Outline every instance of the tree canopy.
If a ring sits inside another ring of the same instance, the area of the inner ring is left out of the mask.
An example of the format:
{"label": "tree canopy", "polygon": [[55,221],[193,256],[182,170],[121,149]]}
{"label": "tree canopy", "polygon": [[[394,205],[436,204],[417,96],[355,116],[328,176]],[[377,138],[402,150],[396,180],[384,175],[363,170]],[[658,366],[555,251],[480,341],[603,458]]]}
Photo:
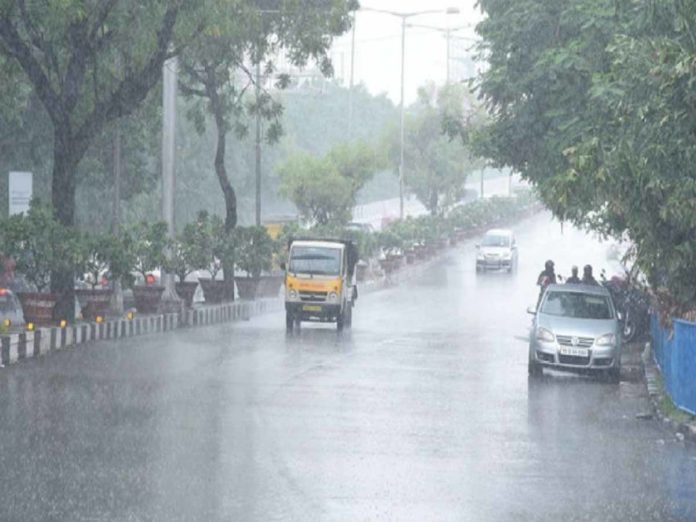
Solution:
{"label": "tree canopy", "polygon": [[331,150],[322,158],[303,152],[295,154],[279,167],[280,184],[280,192],[294,203],[305,220],[313,224],[324,225],[344,224],[350,220],[357,194],[384,163],[371,147],[362,142],[357,142],[350,145],[340,145]]}
{"label": "tree canopy", "polygon": [[684,306],[696,302],[696,168],[693,160],[696,153],[696,68],[696,2],[675,0],[656,2],[645,0],[576,0],[572,2],[481,0],[480,5],[488,16],[477,28],[483,39],[482,52],[492,66],[481,77],[479,88],[494,120],[477,139],[478,148],[501,165],[511,165],[538,186],[545,202],[557,216],[608,235],[629,237],[635,244],[638,264],[649,274],[654,285],[665,285]]}
{"label": "tree canopy", "polygon": [[[481,161],[470,154],[467,135],[471,127],[477,123],[480,112],[467,88],[461,85],[446,86],[438,90],[433,84],[420,88],[418,102],[407,115],[405,131],[405,184],[434,216],[460,198],[465,188],[467,175],[482,165]],[[399,129],[393,126],[387,137],[387,147],[393,164],[398,164],[400,152]]]}

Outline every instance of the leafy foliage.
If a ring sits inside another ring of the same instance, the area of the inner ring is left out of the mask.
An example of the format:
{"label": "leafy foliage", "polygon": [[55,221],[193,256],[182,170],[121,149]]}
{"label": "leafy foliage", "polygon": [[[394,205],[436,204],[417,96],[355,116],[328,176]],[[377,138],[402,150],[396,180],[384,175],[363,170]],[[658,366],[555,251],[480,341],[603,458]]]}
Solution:
{"label": "leafy foliage", "polygon": [[357,193],[381,166],[382,160],[370,147],[360,141],[350,145],[346,144],[335,147],[325,157],[318,157],[305,153],[299,153],[289,158],[278,170],[281,181],[280,193],[290,199],[296,206],[305,220],[320,225],[338,225],[347,223],[351,217],[351,213],[356,201]]}
{"label": "leafy foliage", "polygon": [[608,235],[629,237],[636,245],[638,264],[650,275],[653,285],[665,285],[681,304],[696,304],[696,235],[696,171],[694,166],[696,106],[694,94],[696,47],[696,2],[672,0],[657,3],[646,1],[577,0],[573,2],[481,0],[481,5],[488,16],[477,28],[484,39],[482,51],[492,65],[480,80],[480,89],[494,119],[478,138],[478,149],[499,163],[514,167],[538,186],[542,198],[557,216]]}
{"label": "leafy foliage", "polygon": [[51,207],[34,199],[27,214],[14,215],[0,223],[4,254],[15,259],[17,263],[17,270],[25,275],[29,282],[33,284],[40,293],[47,290],[51,281],[51,272],[57,268],[73,273],[80,260],[80,249],[79,238],[75,230],[65,227],[56,220]]}
{"label": "leafy foliage", "polygon": [[249,278],[258,279],[263,271],[270,271],[275,248],[275,244],[265,228],[261,226],[251,226],[249,227],[237,227],[234,232],[237,249],[235,256],[235,263],[238,268],[246,273]]}
{"label": "leafy foliage", "polygon": [[[254,1],[237,4],[233,10],[225,0],[211,2],[215,21],[185,54],[182,66],[185,78],[181,90],[191,98],[206,102],[192,105],[188,115],[201,133],[204,129],[205,119],[203,109],[211,114],[216,125],[217,139],[214,164],[217,177],[225,202],[227,232],[237,225],[237,195],[225,167],[226,135],[231,128],[241,137],[247,133],[247,119],[254,116],[257,120],[259,140],[261,136],[261,121],[270,122],[264,132],[266,140],[270,143],[276,143],[282,134],[281,120],[282,106],[266,90],[266,79],[275,73],[276,65],[270,57],[282,50],[293,65],[304,66],[311,58],[318,62],[322,73],[328,76],[333,73],[328,53],[332,37],[344,33],[349,27],[349,12],[357,8],[355,0],[323,0],[313,5],[288,0]],[[291,80],[284,73],[276,77],[275,88],[284,90]],[[248,57],[257,68],[255,75],[247,67]],[[246,94],[253,85],[254,95]]]}
{"label": "leafy foliage", "polygon": [[[427,209],[434,215],[442,211],[460,199],[464,192],[467,175],[481,166],[481,162],[471,156],[464,140],[471,124],[470,117],[475,111],[472,100],[463,86],[449,86],[437,91],[433,85],[419,89],[419,102],[407,119],[405,131],[405,167],[404,178],[406,186],[411,189]],[[387,145],[392,162],[398,166],[400,159],[399,128],[393,127],[387,138]],[[459,134],[454,140],[447,132]]]}
{"label": "leafy foliage", "polygon": [[157,269],[162,267],[166,262],[165,252],[169,244],[169,240],[167,236],[167,224],[162,222],[151,224],[143,222],[133,227],[131,233],[133,240],[132,250],[135,262],[134,269],[146,280],[148,274]]}

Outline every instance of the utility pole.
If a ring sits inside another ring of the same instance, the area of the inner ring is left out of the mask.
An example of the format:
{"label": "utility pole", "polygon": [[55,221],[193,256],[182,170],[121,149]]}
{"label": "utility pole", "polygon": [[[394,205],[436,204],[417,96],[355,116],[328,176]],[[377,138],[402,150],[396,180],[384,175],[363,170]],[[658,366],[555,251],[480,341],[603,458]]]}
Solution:
{"label": "utility pole", "polygon": [[450,59],[451,49],[451,37],[452,29],[448,27],[445,31],[446,39],[446,85],[450,84],[450,65],[451,57]]}
{"label": "utility pole", "polygon": [[348,116],[348,135],[349,139],[352,139],[353,133],[353,122],[354,102],[353,98],[354,80],[355,49],[356,24],[357,18],[357,13],[354,12],[353,17],[351,37],[351,55],[349,79],[349,93]]}
{"label": "utility pole", "polygon": [[406,23],[406,17],[402,16],[401,59],[401,77],[400,100],[400,149],[399,180],[400,220],[404,220],[404,161],[405,153],[404,149],[405,145],[405,84],[405,45]]}
{"label": "utility pole", "polygon": [[113,165],[114,187],[113,215],[112,222],[112,232],[118,232],[121,220],[121,136],[120,122],[117,119],[115,126],[113,141]]}
{"label": "utility pole", "polygon": [[[121,156],[121,132],[120,121],[116,120],[113,141],[113,165],[114,187],[113,215],[112,224],[112,232],[115,234],[119,232],[121,224]],[[110,302],[109,310],[112,315],[120,316],[124,313],[123,298],[123,293],[120,279],[114,279],[112,282],[112,296]]]}
{"label": "utility pole", "polygon": [[255,222],[256,226],[261,226],[261,140],[262,136],[261,127],[261,117],[259,109],[261,74],[261,68],[260,61],[257,61],[256,66],[256,90],[255,88],[257,108],[256,115],[255,171]]}
{"label": "utility pole", "polygon": [[[176,108],[178,61],[175,57],[166,61],[163,66],[163,120],[162,143],[162,220],[167,223],[167,232],[170,239],[175,238],[175,214],[174,210],[175,198],[175,158],[176,126]],[[162,282],[165,288],[160,305],[161,311],[165,313],[181,312],[183,302],[176,293],[174,275],[162,273]]]}

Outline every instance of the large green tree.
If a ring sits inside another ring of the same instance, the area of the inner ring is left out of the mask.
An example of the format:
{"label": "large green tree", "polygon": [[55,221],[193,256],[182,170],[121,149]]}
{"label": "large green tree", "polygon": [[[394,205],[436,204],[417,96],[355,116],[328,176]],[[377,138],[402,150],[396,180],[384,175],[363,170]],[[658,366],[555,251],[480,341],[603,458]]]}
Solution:
{"label": "large green tree", "polygon": [[[467,88],[461,85],[446,86],[439,89],[432,84],[420,89],[418,102],[411,109],[406,119],[405,136],[405,184],[432,214],[436,215],[459,199],[463,194],[468,174],[482,166],[482,161],[470,154],[467,134],[471,127],[477,123],[480,117],[480,112]],[[399,130],[394,126],[387,136],[387,146],[393,163],[397,164],[400,152]]]}
{"label": "large green tree", "polygon": [[280,193],[294,203],[305,221],[320,225],[341,225],[347,223],[351,218],[358,193],[379,169],[383,168],[383,158],[375,153],[374,149],[361,141],[350,144],[342,144],[335,147],[322,157],[303,152],[297,153],[289,158],[279,167]]}
{"label": "large green tree", "polygon": [[556,215],[613,236],[628,236],[636,245],[637,259],[656,285],[665,285],[684,307],[696,302],[696,202],[696,168],[693,161],[696,153],[696,69],[696,1],[668,0],[659,3],[646,0],[575,0],[571,2],[481,0],[480,5],[488,16],[478,29],[484,40],[482,50],[492,66],[481,78],[480,90],[495,119],[479,137],[478,147],[500,164],[511,165],[539,187],[541,195]]}
{"label": "large green tree", "polygon": [[[28,2],[24,0],[1,0],[0,5],[0,53],[20,67],[44,107],[53,127],[52,203],[56,216],[63,225],[74,225],[78,165],[93,141],[108,123],[129,114],[139,106],[161,77],[162,64],[177,50],[174,46],[180,36],[183,41],[193,35],[204,23],[196,13],[204,13],[205,2],[189,0],[155,0],[145,3],[134,0],[69,0],[58,2]],[[59,314],[68,317],[73,317],[73,274],[61,269],[52,275],[52,289],[60,293]]]}
{"label": "large green tree", "polygon": [[[247,118],[253,116],[272,122],[266,129],[265,140],[272,143],[279,138],[282,106],[272,98],[262,83],[262,77],[273,75],[275,68],[275,57],[284,52],[292,65],[303,66],[312,58],[319,63],[322,73],[329,75],[333,72],[328,53],[333,36],[341,34],[349,28],[349,12],[357,8],[355,0],[321,0],[310,4],[293,0],[253,0],[240,5],[231,12],[224,2],[212,3],[216,12],[215,21],[185,54],[182,63],[183,74],[182,91],[190,97],[200,99],[206,106],[190,112],[202,132],[206,112],[211,115],[216,127],[217,137],[214,160],[215,171],[225,203],[225,224],[228,235],[237,224],[237,194],[226,168],[225,159],[228,133],[233,126],[240,135],[246,132]],[[290,80],[286,75],[278,75],[275,85],[280,88],[286,87]],[[232,266],[225,270],[225,277],[232,277]],[[254,96],[245,96],[251,87]],[[256,71],[248,69],[250,63],[255,65]]]}

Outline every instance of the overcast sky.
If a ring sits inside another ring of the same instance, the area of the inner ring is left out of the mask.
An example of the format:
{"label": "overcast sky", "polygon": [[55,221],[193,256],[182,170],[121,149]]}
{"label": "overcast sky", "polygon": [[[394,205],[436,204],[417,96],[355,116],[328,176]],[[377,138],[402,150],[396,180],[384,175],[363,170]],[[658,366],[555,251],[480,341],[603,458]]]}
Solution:
{"label": "overcast sky", "polygon": [[[440,9],[444,12],[449,7],[457,7],[461,13],[452,15],[430,14],[410,18],[408,23],[425,25],[443,28],[472,25],[455,34],[471,38],[474,34],[473,25],[481,19],[481,13],[475,6],[475,0],[361,0],[362,9],[357,13],[355,65],[355,83],[363,83],[372,94],[386,93],[395,103],[399,103],[400,89],[401,19],[391,15],[367,11],[366,7],[404,13]],[[444,34],[433,30],[413,27],[406,30],[406,66],[405,95],[407,104],[415,100],[418,87],[429,81],[443,84],[446,76],[446,40]],[[337,77],[348,80],[350,67],[350,33],[336,40],[332,54]],[[451,42],[451,76],[462,74],[462,58],[473,43],[469,40],[453,38]]]}

